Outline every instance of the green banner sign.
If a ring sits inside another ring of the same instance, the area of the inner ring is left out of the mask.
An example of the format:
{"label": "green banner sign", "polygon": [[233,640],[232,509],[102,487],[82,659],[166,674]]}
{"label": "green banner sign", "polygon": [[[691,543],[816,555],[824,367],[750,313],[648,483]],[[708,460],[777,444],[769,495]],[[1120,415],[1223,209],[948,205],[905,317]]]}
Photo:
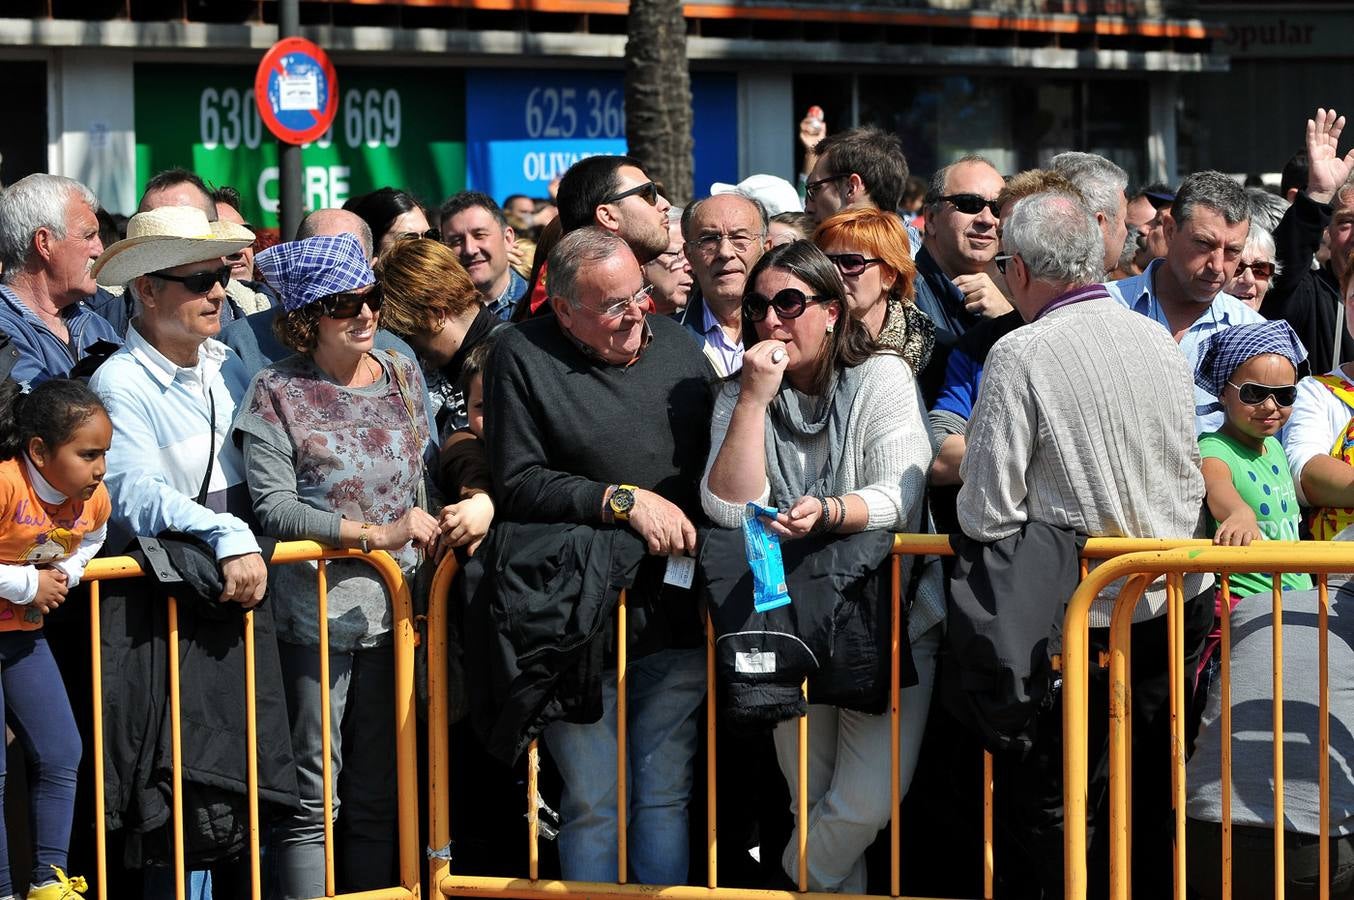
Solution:
{"label": "green banner sign", "polygon": [[[402,188],[434,207],[465,184],[464,77],[460,70],[338,67],[339,110],[332,128],[318,140],[303,147],[303,206],[308,210],[340,206],[349,198],[386,185]],[[246,67],[137,64],[134,71],[137,184],[142,186],[155,173],[178,165],[193,170],[213,186],[232,185],[242,193],[244,218],[260,227],[278,227],[278,148],[258,117],[253,94],[254,69]]]}

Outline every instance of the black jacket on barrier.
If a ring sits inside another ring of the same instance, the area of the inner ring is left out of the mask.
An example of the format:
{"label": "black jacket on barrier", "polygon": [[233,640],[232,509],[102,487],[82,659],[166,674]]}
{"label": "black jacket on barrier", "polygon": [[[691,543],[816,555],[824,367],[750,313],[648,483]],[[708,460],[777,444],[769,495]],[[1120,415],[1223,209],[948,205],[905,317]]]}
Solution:
{"label": "black jacket on barrier", "polygon": [[[468,597],[463,632],[466,681],[471,687],[471,722],[490,754],[510,765],[551,722],[562,720],[587,724],[601,718],[601,679],[611,653],[612,617],[620,592],[635,583],[647,551],[642,538],[627,528],[545,523],[506,522],[496,525],[467,566],[462,583]],[[643,630],[647,609],[641,605],[629,610],[629,633]]]}
{"label": "black jacket on barrier", "polygon": [[[174,584],[153,576],[101,583],[101,655],[104,690],[104,780],[107,828],[125,830],[125,863],[134,867],[172,860],[171,729],[169,710],[167,596],[178,600],[182,772],[186,862],[190,869],[233,856],[248,847],[247,769],[243,607],[218,601],[224,584],[210,547],[187,536],[163,536],[158,542],[168,556],[165,562],[183,580]],[[254,610],[254,622],[259,795],[265,822],[269,804],[290,809],[299,805],[289,723],[271,608],[267,597]],[[154,572],[143,551],[129,553],[148,572]],[[273,541],[259,537],[265,558],[272,555]]]}
{"label": "black jacket on barrier", "polygon": [[[802,681],[809,678],[809,702],[835,705],[878,714],[888,706],[891,603],[889,558],[894,535],[881,530],[841,536],[811,536],[781,544],[790,604],[764,613],[755,612],[752,580],[741,529],[714,529],[705,537],[699,564],[705,579],[706,599],[716,634],[716,667],[721,690],[721,709],[729,721],[748,726],[768,726],[803,713]],[[917,683],[906,639],[902,642],[902,686]]]}

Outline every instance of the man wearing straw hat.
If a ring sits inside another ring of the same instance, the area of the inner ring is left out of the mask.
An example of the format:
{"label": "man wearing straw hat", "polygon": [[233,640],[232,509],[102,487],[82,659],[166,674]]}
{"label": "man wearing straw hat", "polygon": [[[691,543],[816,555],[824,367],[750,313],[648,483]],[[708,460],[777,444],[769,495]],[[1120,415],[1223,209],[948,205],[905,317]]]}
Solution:
{"label": "man wearing straw hat", "polygon": [[115,434],[106,477],[114,505],[109,546],[118,550],[136,535],[153,536],[167,530],[189,534],[207,542],[215,554],[226,586],[220,599],[252,607],[263,598],[267,573],[253,534],[236,512],[248,513],[250,506],[240,451],[228,437],[237,404],[249,381],[239,357],[216,340],[230,270],[222,258],[253,242],[253,233],[230,222],[210,222],[199,208],[174,206],[138,213],[128,222],[128,237],[106,249],[94,264],[93,275],[108,284],[124,284],[137,307],[123,348],[106,360],[90,383],[108,407]]}

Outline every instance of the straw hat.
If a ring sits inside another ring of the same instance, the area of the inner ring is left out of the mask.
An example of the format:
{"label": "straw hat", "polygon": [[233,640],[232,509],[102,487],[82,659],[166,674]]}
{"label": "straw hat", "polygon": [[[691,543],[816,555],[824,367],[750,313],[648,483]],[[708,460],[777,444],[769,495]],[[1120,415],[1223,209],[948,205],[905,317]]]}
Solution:
{"label": "straw hat", "polygon": [[253,242],[254,234],[242,226],[223,221],[209,222],[202,210],[195,207],[170,206],[139,213],[129,219],[126,238],[108,247],[92,266],[92,273],[100,285],[122,285],[139,276],[191,263],[222,257],[235,253]]}

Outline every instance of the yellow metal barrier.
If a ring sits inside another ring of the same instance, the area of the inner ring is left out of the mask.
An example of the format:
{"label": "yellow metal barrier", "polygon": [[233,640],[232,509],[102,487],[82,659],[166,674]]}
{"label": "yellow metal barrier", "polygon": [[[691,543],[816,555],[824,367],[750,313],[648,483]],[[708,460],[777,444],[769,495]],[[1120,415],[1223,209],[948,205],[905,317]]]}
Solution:
{"label": "yellow metal barrier", "polygon": [[[318,560],[318,616],[320,641],[325,827],[326,897],[335,897],[331,798],[332,790],[329,738],[329,694],[325,559],[359,559],[371,565],[385,584],[392,601],[395,676],[393,700],[397,770],[399,885],[386,889],[339,895],[346,900],[417,900],[421,892],[418,847],[417,746],[414,701],[414,658],[415,636],[410,592],[400,568],[386,552],[363,553],[355,550],[335,550],[313,542],[278,543],[271,561],[276,564]],[[90,636],[92,644],[93,752],[97,896],[101,900],[108,898],[104,784],[100,588],[102,581],[140,577],[144,573],[130,557],[92,560],[82,580],[90,584]],[[168,599],[169,679],[171,722],[173,862],[177,897],[186,897],[182,795],[178,604],[172,596]],[[247,779],[251,896],[256,900],[263,898],[261,878],[253,611],[247,611],[242,619],[245,660]]]}
{"label": "yellow metal barrier", "polygon": [[[708,865],[706,886],[626,885],[625,785],[624,644],[618,645],[618,846],[619,878],[615,884],[539,880],[536,807],[538,748],[533,741],[527,753],[528,878],[514,878],[452,874],[450,861],[449,744],[446,710],[447,595],[456,572],[454,562],[444,561],[433,582],[428,611],[429,739],[430,890],[436,895],[481,897],[550,898],[565,896],[648,897],[657,894],[672,900],[788,900],[794,898],[851,900],[851,895],[816,893],[807,891],[807,718],[799,721],[798,892],[725,888],[718,886],[715,775],[716,705],[707,701],[707,825]],[[890,712],[893,721],[891,755],[891,864],[889,897],[900,898],[899,812],[901,803],[899,770],[900,654],[902,639],[900,608],[900,557],[919,555],[950,556],[953,552],[947,535],[895,535],[892,561],[892,606]],[[1199,549],[1212,546],[1204,540],[1091,539],[1083,551],[1083,578],[1091,561],[1106,560],[1120,555],[1185,547]],[[981,783],[984,796],[984,842],[982,858],[985,899],[993,897],[992,757],[985,753]],[[715,696],[714,629],[707,619],[707,697]],[[623,594],[617,615],[626,615]],[[624,627],[617,627],[618,636],[625,635]],[[1083,853],[1081,883],[1085,881]]]}
{"label": "yellow metal barrier", "polygon": [[[1188,573],[1232,574],[1257,571],[1272,573],[1273,709],[1274,898],[1284,896],[1283,731],[1282,573],[1307,573],[1318,577],[1318,731],[1320,843],[1319,858],[1320,897],[1329,897],[1330,875],[1329,842],[1330,789],[1329,770],[1328,575],[1354,572],[1354,543],[1265,542],[1246,547],[1182,547],[1123,555],[1108,561],[1085,577],[1068,606],[1064,629],[1064,781],[1066,898],[1080,900],[1087,896],[1086,859],[1089,670],[1088,651],[1088,619],[1092,601],[1115,580],[1127,579],[1116,601],[1110,625],[1109,802],[1110,897],[1120,900],[1133,896],[1131,880],[1131,712],[1129,631],[1134,609],[1150,582],[1163,575],[1167,578],[1167,629],[1170,652],[1172,799],[1174,814],[1174,897],[1186,895],[1184,621],[1183,576]],[[1221,881],[1224,898],[1232,895],[1230,620],[1221,616],[1221,730],[1222,838]],[[1222,610],[1229,609],[1230,589],[1224,577]]]}

